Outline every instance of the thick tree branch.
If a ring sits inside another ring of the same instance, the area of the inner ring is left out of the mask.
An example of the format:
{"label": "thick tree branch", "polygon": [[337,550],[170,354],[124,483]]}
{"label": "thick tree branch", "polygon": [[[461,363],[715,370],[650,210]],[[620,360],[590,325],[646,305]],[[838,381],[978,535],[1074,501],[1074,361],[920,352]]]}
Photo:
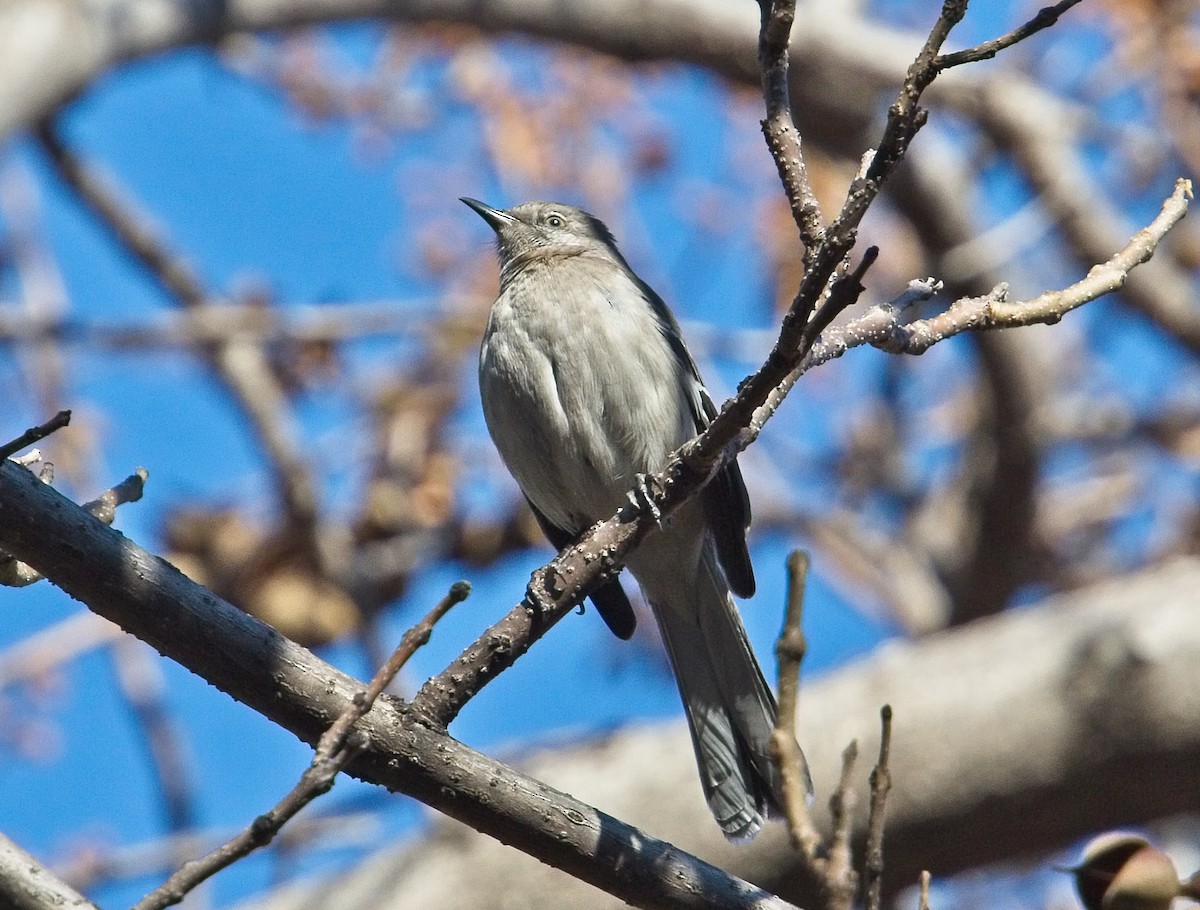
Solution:
{"label": "thick tree branch", "polygon": [[[143,468],[137,468],[133,474],[104,492],[95,499],[83,504],[82,508],[93,517],[107,525],[111,525],[115,517],[116,508],[126,503],[138,501],[141,497],[148,474]],[[32,565],[5,551],[0,546],[0,586],[22,587],[41,581],[44,576]],[[46,465],[38,475],[39,482],[49,485],[53,478],[52,466]]]}
{"label": "thick tree branch", "polygon": [[[77,599],[308,743],[315,744],[362,685],[194,583],[169,565],[96,520],[16,464],[0,463],[0,547],[32,565]],[[382,698],[359,723],[370,742],[348,768],[348,773],[406,794],[639,907],[784,909],[790,905],[573,798],[526,777],[430,728],[403,703]]]}
{"label": "thick tree branch", "polygon": [[96,906],[52,874],[35,858],[0,833],[0,906],[10,910],[99,910]]}

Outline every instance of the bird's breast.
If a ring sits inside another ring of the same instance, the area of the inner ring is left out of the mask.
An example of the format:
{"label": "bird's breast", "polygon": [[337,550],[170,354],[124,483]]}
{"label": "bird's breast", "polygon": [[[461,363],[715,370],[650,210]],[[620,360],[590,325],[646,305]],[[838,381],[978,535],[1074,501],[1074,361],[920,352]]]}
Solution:
{"label": "bird's breast", "polygon": [[576,258],[562,263],[536,264],[509,280],[493,307],[481,350],[480,380],[485,419],[504,461],[530,499],[557,525],[575,531],[614,512],[637,473],[660,469],[670,452],[692,434],[692,419],[680,365],[639,288],[621,270],[600,268]]}

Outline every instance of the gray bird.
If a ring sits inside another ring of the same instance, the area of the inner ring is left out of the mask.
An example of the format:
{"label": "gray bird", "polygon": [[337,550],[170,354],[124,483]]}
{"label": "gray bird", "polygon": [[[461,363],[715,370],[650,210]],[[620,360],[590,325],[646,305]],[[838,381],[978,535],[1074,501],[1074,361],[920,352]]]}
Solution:
{"label": "gray bird", "polygon": [[[480,352],[480,383],[484,415],[493,440],[551,543],[561,550],[597,522],[615,514],[640,475],[660,470],[674,450],[705,427],[716,413],[672,314],[658,295],[629,268],[605,225],[584,211],[559,203],[529,202],[505,211],[463,198],[496,232],[500,266],[500,293],[492,308]],[[727,839],[749,840],[782,803],[781,778],[767,752],[778,709],[752,651],[730,592],[749,598],[756,588],[745,540],[751,510],[740,472],[733,460],[699,494],[662,523],[661,531],[648,536],[627,563],[654,611],[686,711],[706,800]],[[590,595],[599,614],[617,637],[628,638],[634,632],[635,616],[617,578]]]}

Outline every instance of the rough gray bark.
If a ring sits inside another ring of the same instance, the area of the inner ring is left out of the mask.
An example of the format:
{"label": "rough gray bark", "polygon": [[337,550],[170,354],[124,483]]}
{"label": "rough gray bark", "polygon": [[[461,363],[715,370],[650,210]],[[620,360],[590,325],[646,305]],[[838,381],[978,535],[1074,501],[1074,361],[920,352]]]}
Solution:
{"label": "rough gray bark", "polygon": [[0,833],[0,907],[9,910],[99,910],[96,906],[50,873],[33,857]]}
{"label": "rough gray bark", "polygon": [[[365,686],[183,576],[178,570],[123,537],[11,460],[0,461],[0,550],[26,563],[72,596],[306,742],[314,744],[353,696]],[[635,906],[649,908],[755,908],[787,910],[788,904],[616,819],[457,742],[403,702],[379,700],[356,727],[368,737],[365,750],[348,768],[348,773],[405,794],[613,894]]]}

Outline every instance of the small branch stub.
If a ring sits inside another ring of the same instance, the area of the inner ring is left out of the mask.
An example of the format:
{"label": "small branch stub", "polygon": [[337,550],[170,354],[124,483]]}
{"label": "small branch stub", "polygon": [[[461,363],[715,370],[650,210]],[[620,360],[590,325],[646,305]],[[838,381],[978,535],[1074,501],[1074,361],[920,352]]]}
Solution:
{"label": "small branch stub", "polygon": [[61,428],[65,427],[69,424],[72,412],[68,410],[61,410],[52,418],[41,425],[27,429],[24,433],[12,440],[0,446],[0,459],[6,459],[45,438]]}

